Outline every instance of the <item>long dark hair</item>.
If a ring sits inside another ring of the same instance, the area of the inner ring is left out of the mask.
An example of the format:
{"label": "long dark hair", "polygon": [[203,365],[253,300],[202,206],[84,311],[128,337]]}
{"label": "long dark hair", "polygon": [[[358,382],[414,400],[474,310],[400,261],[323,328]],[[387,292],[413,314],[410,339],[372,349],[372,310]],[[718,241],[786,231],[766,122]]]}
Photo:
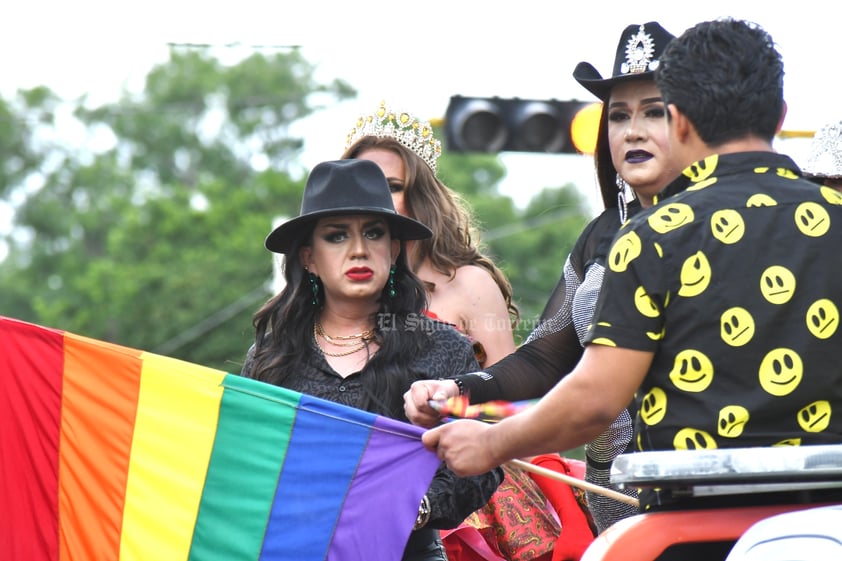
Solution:
{"label": "long dark hair", "polygon": [[616,182],[618,173],[612,159],[608,137],[608,104],[607,100],[602,105],[602,110],[598,128],[598,132],[594,155],[594,160],[597,178],[604,207],[606,209],[619,206],[617,196],[618,188]]}
{"label": "long dark hair", "polygon": [[[283,268],[286,284],[283,290],[269,300],[254,314],[252,322],[255,328],[254,357],[250,377],[284,387],[287,377],[303,372],[309,356],[314,352],[313,327],[324,301],[324,291],[319,287],[317,304],[313,304],[313,294],[309,276],[298,258],[300,248],[311,244],[314,222],[304,237],[295,243],[287,255]],[[380,348],[369,364],[379,370],[378,376],[363,377],[369,397],[381,396],[375,406],[379,413],[395,417],[399,412],[382,410],[396,400],[381,397],[399,395],[420,374],[407,371],[407,367],[426,347],[429,342],[426,330],[416,328],[427,306],[426,293],[422,283],[409,268],[403,242],[395,264],[395,296],[391,296],[386,286],[381,294],[376,327],[376,337]]]}

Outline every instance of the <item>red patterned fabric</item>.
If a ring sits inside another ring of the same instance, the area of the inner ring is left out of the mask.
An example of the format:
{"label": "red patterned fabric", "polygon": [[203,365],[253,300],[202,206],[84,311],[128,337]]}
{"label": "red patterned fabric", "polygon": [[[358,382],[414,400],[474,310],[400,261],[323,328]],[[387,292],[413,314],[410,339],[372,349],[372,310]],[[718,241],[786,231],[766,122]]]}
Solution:
{"label": "red patterned fabric", "polygon": [[[550,503],[558,514],[561,522],[561,532],[555,542],[553,549],[552,561],[579,561],[588,545],[592,542],[596,534],[593,522],[587,509],[584,491],[543,475],[531,473],[531,476],[541,488]],[[562,474],[583,479],[585,467],[584,462],[562,458],[556,454],[545,454],[533,458],[531,463]]]}
{"label": "red patterned fabric", "polygon": [[550,561],[554,545],[561,531],[558,519],[537,483],[524,470],[504,464],[505,478],[487,505],[469,516],[457,529],[441,531],[443,541],[450,561]]}
{"label": "red patterned fabric", "polygon": [[[526,472],[516,467],[503,465],[506,477],[489,503],[482,509],[474,513],[458,528],[440,532],[450,561],[578,561],[595,536],[593,525],[586,507],[584,491],[548,477]],[[584,478],[584,462],[563,458],[555,453],[534,457],[531,463],[580,479]]]}

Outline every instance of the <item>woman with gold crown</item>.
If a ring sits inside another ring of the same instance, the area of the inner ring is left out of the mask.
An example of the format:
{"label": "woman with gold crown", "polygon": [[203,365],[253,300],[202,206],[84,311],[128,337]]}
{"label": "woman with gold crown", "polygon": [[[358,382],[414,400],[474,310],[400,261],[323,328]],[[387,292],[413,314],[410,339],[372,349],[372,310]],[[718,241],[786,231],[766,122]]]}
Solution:
{"label": "woman with gold crown", "polygon": [[360,117],[346,139],[346,149],[341,158],[367,159],[376,162],[387,176],[396,210],[401,214],[415,219],[432,229],[434,236],[408,244],[409,261],[413,270],[426,285],[429,303],[428,313],[455,326],[473,341],[481,366],[490,365],[514,350],[513,326],[520,316],[512,298],[512,287],[503,272],[481,250],[478,242],[479,234],[470,209],[459,195],[437,178],[437,160],[441,153],[441,143],[435,138],[431,125],[404,111],[393,111],[384,102],[370,115]]}
{"label": "woman with gold crown", "polygon": [[[512,288],[502,271],[478,247],[478,234],[471,211],[460,196],[437,177],[437,160],[441,152],[441,142],[435,138],[431,125],[407,112],[391,109],[383,101],[372,114],[360,117],[347,137],[343,158],[370,160],[378,164],[387,176],[396,210],[427,225],[433,232],[432,238],[411,242],[408,251],[411,267],[427,287],[428,301],[427,314],[453,324],[473,341],[478,361],[486,368],[515,350],[512,327],[520,316],[512,298]],[[471,514],[458,528],[441,531],[450,561],[466,561],[476,558],[476,549],[482,550],[480,559],[497,559],[500,555],[512,561],[542,558],[549,555],[560,530],[556,516],[540,488],[531,476],[519,468],[505,465],[505,479],[486,506]]]}

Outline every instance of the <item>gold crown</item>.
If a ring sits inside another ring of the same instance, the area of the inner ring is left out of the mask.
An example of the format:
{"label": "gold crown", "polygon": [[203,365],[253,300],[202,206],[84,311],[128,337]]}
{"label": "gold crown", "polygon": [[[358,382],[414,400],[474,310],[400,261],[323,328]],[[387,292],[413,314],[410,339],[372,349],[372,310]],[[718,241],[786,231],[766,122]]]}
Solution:
{"label": "gold crown", "polygon": [[437,160],[441,153],[441,142],[434,137],[432,127],[429,122],[418,119],[409,113],[394,111],[387,107],[384,100],[372,115],[360,116],[346,138],[346,150],[361,138],[366,136],[387,137],[393,138],[414,152],[430,167],[434,174],[437,172]]}

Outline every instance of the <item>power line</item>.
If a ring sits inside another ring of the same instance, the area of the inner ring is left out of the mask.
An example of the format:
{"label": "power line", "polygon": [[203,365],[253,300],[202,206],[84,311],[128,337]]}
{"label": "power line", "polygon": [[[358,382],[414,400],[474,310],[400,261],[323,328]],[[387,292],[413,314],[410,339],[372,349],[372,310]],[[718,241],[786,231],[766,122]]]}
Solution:
{"label": "power line", "polygon": [[565,208],[550,214],[544,214],[540,216],[524,220],[518,223],[514,223],[502,226],[486,232],[482,237],[482,241],[486,242],[521,233],[536,228],[550,224],[568,216],[582,214],[581,209],[577,208]]}
{"label": "power line", "polygon": [[203,43],[181,42],[167,42],[167,46],[179,48],[196,48],[200,49],[221,48],[241,48],[257,50],[293,50],[301,48],[303,45],[275,44],[246,44],[238,42],[226,43]]}
{"label": "power line", "polygon": [[163,355],[168,355],[176,350],[218,327],[241,312],[252,307],[260,300],[264,299],[268,291],[266,284],[262,284],[227,306],[219,310],[194,326],[186,330],[159,346],[154,352]]}

